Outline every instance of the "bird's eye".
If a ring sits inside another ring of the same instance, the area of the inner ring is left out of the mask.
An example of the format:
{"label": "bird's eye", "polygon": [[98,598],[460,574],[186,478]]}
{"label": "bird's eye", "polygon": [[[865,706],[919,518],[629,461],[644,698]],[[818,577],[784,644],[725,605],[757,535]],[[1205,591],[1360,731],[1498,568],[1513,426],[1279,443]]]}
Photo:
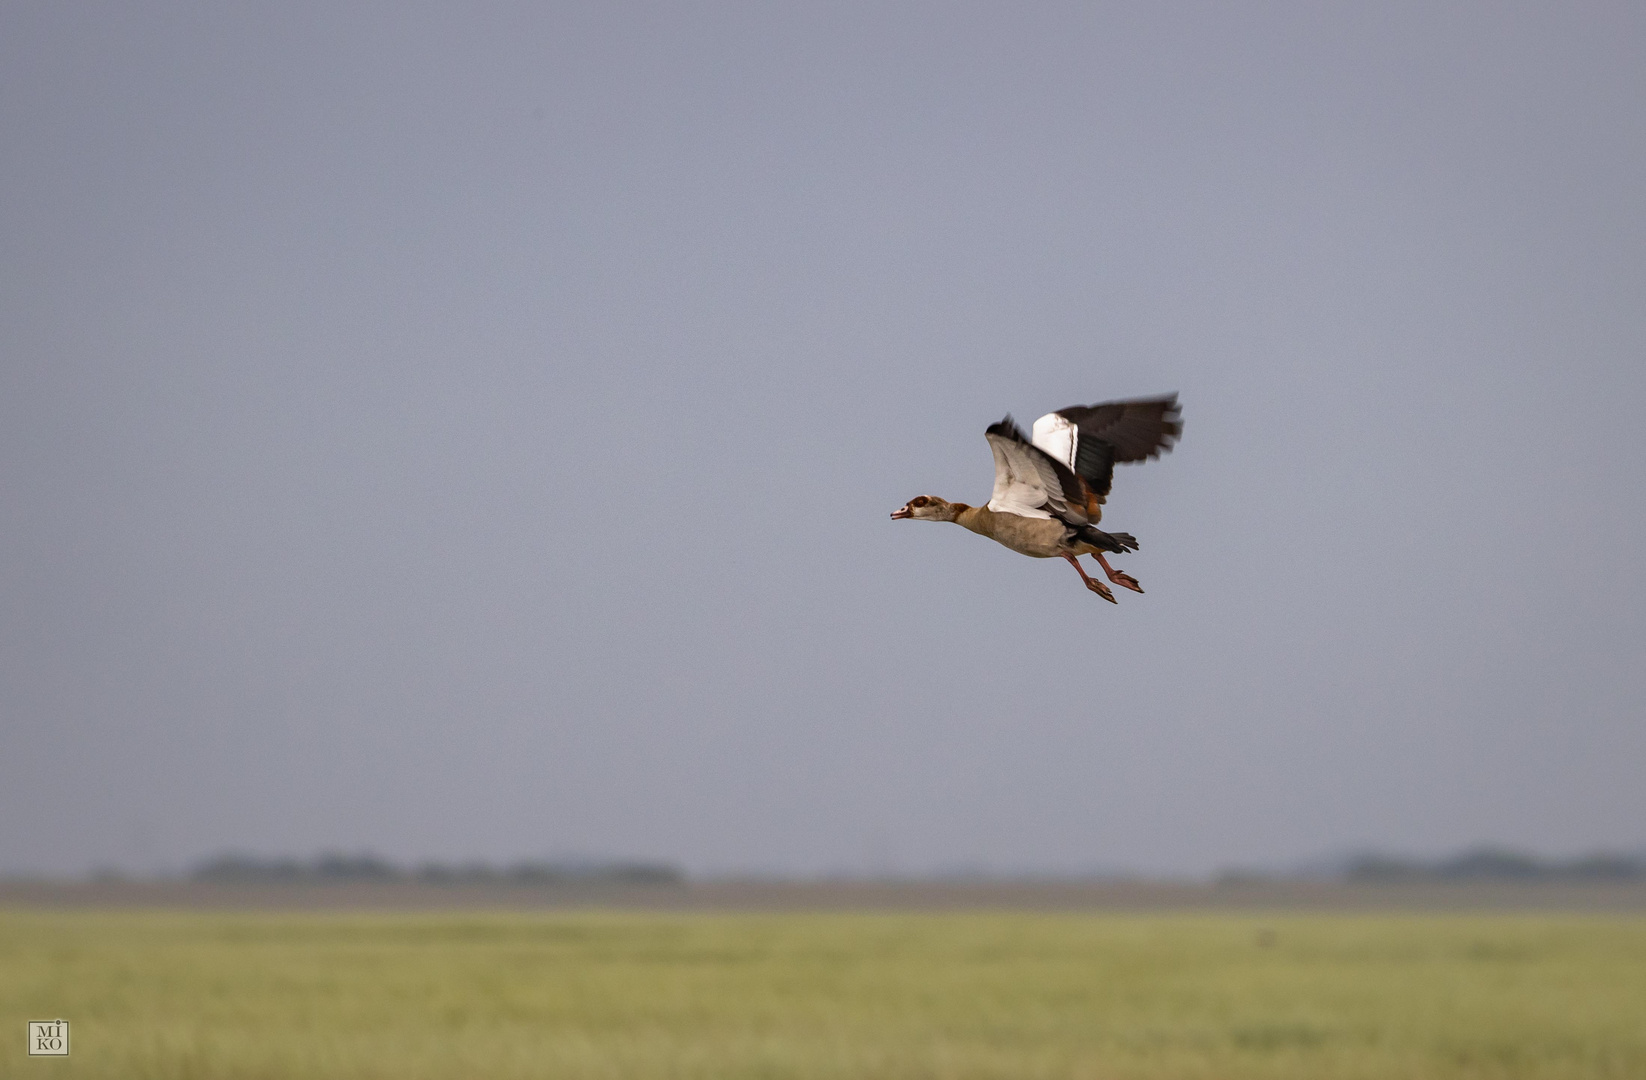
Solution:
{"label": "bird's eye", "polygon": [[928,499],[923,496],[912,500],[910,505],[914,507],[923,507],[928,504]]}

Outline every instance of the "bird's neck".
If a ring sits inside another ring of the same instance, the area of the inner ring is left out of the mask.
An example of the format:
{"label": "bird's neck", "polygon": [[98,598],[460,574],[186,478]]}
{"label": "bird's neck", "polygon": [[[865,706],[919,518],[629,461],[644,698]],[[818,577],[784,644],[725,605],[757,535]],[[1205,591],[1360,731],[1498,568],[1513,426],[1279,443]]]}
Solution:
{"label": "bird's neck", "polygon": [[973,532],[985,533],[987,519],[991,516],[991,512],[984,507],[973,507],[963,503],[950,504],[954,515],[948,519]]}

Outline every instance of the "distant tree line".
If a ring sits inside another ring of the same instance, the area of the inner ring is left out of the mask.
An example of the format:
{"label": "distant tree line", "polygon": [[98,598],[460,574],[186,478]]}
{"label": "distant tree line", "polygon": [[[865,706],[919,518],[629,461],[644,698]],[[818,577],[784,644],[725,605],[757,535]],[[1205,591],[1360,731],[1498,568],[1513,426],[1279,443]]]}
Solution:
{"label": "distant tree line", "polygon": [[1425,860],[1372,853],[1353,856],[1345,864],[1342,876],[1352,881],[1408,881],[1427,880],[1450,881],[1488,880],[1497,881],[1627,881],[1646,880],[1646,855],[1596,854],[1568,859],[1546,859],[1515,851],[1495,848],[1479,848],[1441,859]]}
{"label": "distant tree line", "polygon": [[674,884],[684,881],[683,871],[666,864],[624,861],[524,861],[500,867],[475,861],[458,864],[427,863],[410,869],[371,854],[348,855],[329,852],[305,861],[293,858],[266,858],[230,852],[203,861],[193,868],[190,877],[203,881],[255,883],[401,882],[410,881],[459,884],[496,883],[537,884]]}

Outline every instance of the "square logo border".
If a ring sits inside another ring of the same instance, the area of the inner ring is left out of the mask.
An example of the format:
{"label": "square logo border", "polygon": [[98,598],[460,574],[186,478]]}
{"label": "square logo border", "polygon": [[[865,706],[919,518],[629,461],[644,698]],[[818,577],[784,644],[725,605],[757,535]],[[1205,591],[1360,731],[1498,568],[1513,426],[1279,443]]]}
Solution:
{"label": "square logo border", "polygon": [[[28,1041],[27,1046],[28,1056],[70,1056],[70,1041],[69,1022],[60,1018],[52,1020],[32,1020],[27,1022]],[[37,1028],[49,1028],[61,1027],[62,1050],[36,1050]]]}

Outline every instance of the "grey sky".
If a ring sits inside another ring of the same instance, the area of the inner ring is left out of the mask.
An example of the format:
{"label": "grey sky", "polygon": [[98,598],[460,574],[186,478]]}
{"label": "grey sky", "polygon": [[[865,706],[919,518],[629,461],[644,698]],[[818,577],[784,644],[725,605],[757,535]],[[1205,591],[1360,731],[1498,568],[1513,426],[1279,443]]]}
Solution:
{"label": "grey sky", "polygon": [[[1368,844],[1423,853],[1489,840],[1551,852],[1646,845],[1646,106],[1646,8],[1628,4],[672,5],[89,6],[17,2],[0,17],[0,871],[175,867],[211,851],[373,850],[400,859],[601,854],[672,859],[695,871],[1126,867],[1187,874]],[[993,474],[982,428],[1002,415],[1168,390],[1182,392],[1186,435],[1172,456],[1120,471],[1104,523],[1142,542],[1122,563],[1149,591],[1102,604],[1064,564],[1024,559],[962,530],[886,517],[917,493],[982,502]]]}

